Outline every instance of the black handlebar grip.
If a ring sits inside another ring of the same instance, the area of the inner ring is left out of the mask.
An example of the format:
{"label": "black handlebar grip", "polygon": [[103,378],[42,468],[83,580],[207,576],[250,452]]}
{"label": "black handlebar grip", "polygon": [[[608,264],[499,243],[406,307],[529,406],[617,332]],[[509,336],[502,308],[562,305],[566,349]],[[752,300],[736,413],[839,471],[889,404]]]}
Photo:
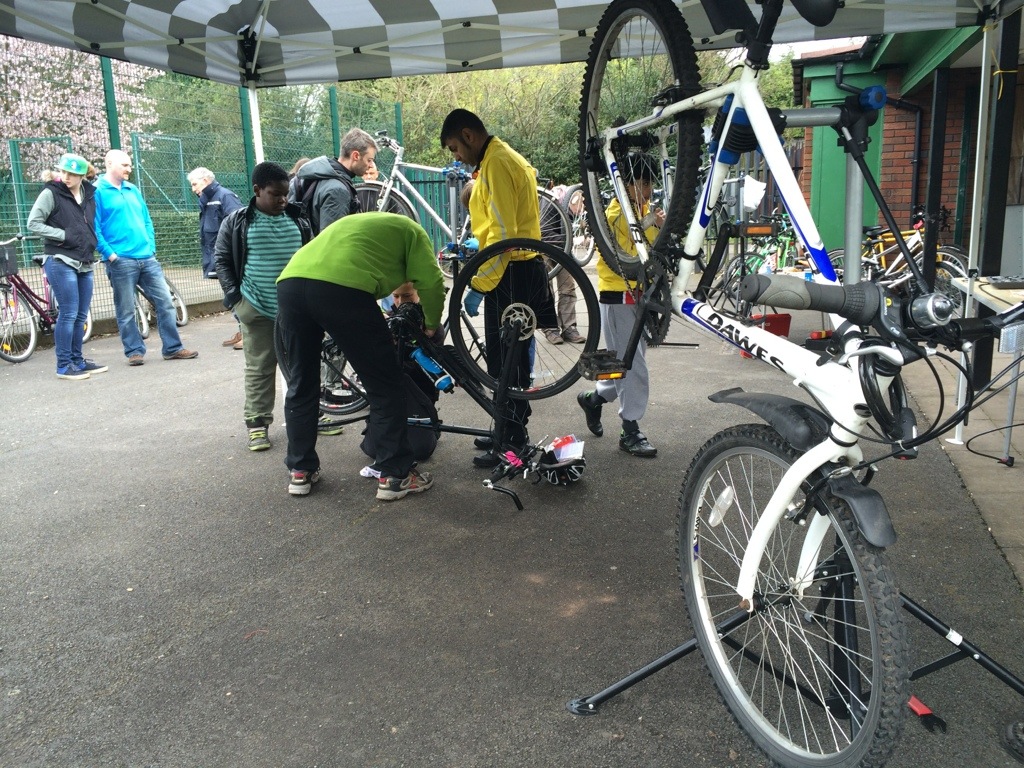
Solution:
{"label": "black handlebar grip", "polygon": [[869,282],[846,286],[814,283],[795,276],[752,274],[746,276],[741,284],[740,295],[744,301],[791,309],[808,309],[837,314],[858,325],[869,325],[877,318],[880,307],[880,294],[877,286]]}

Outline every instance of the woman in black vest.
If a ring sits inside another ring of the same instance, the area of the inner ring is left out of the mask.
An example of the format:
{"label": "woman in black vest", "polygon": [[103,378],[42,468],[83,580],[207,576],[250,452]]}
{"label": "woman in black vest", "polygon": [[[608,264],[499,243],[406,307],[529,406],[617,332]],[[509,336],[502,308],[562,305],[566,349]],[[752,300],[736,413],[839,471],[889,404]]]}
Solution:
{"label": "woman in black vest", "polygon": [[46,184],[33,206],[28,219],[28,230],[44,239],[44,270],[59,308],[54,334],[58,378],[76,380],[89,378],[90,374],[104,372],[108,368],[83,357],[83,339],[85,323],[93,295],[93,273],[97,240],[94,225],[95,208],[92,185],[82,182],[89,169],[89,161],[78,155],[64,153],[58,164],[59,176]]}

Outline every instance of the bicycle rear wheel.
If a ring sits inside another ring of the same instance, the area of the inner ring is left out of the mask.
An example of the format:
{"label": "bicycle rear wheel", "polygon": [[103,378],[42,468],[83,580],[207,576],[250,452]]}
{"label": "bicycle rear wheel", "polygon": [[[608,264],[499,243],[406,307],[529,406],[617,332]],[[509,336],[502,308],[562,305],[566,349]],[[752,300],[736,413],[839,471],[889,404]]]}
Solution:
{"label": "bicycle rear wheel", "polygon": [[151,325],[149,320],[148,301],[140,289],[137,289],[134,308],[134,318],[143,339],[149,339]]}
{"label": "bicycle rear wheel", "polygon": [[29,358],[36,347],[38,340],[37,320],[34,312],[24,298],[11,283],[5,281],[0,284],[0,358],[13,363],[23,362]]}
{"label": "bicycle rear wheel", "polygon": [[494,269],[499,259],[508,266],[509,258],[532,254],[531,258],[546,258],[553,268],[566,270],[575,279],[577,292],[575,307],[577,331],[585,338],[582,344],[563,343],[556,345],[549,342],[538,331],[544,328],[554,328],[558,324],[550,282],[545,275],[525,274],[519,266],[514,273],[505,271],[501,286],[517,299],[501,314],[500,323],[507,328],[515,322],[521,322],[520,343],[530,343],[531,373],[529,382],[510,386],[508,394],[510,398],[531,400],[547,398],[564,390],[579,379],[578,363],[582,354],[596,350],[600,335],[600,318],[596,292],[589,278],[567,253],[540,241],[525,239],[513,239],[499,242],[483,250],[463,266],[453,284],[448,313],[450,341],[470,376],[485,387],[494,391],[501,373],[499,365],[492,365],[490,374],[485,359],[478,354],[481,339],[486,350],[492,341],[484,330],[488,297],[475,318],[461,312],[473,279]]}
{"label": "bicycle rear wheel", "polygon": [[187,325],[189,318],[187,305],[171,280],[167,279],[165,274],[165,281],[167,285],[175,312],[175,321],[177,326],[180,327]]}
{"label": "bicycle rear wheel", "polygon": [[[908,672],[907,641],[901,618],[899,594],[884,553],[865,542],[847,505],[826,490],[812,498],[794,498],[793,516],[784,517],[771,536],[762,562],[758,565],[753,613],[740,608],[735,590],[742,560],[752,531],[784,472],[800,456],[775,430],[761,423],[726,428],[701,448],[688,470],[682,488],[678,521],[679,568],[688,611],[712,678],[739,727],[776,763],[788,766],[881,766],[897,743],[906,709]],[[807,574],[811,582],[802,595],[793,586],[802,579],[799,567],[805,536],[823,514],[829,527]],[[812,506],[805,520],[799,513],[805,501]]]}
{"label": "bicycle rear wheel", "polygon": [[323,343],[321,362],[321,387],[320,410],[323,415],[335,416],[353,414],[368,407],[368,401],[356,374],[331,337],[326,337]]}
{"label": "bicycle rear wheel", "polygon": [[[642,269],[638,256],[622,247],[605,215],[606,203],[602,195],[611,192],[609,170],[605,164],[601,132],[652,114],[655,103],[666,103],[700,92],[700,76],[689,30],[677,7],[669,0],[615,0],[603,14],[590,48],[584,80],[579,128],[581,175],[589,223],[599,254],[614,271],[632,280]],[[657,133],[653,130],[615,139],[611,147],[615,162],[621,170],[630,152],[652,140],[666,151],[668,164],[674,169],[673,194],[664,204],[666,219],[653,242],[644,241],[649,250],[665,251],[688,227],[695,199],[692,192],[697,186],[702,140],[702,111],[692,111],[677,115],[660,127],[674,130]]]}
{"label": "bicycle rear wheel", "polygon": [[[354,186],[361,205],[364,212],[382,210],[377,207],[383,193],[385,186],[381,181],[366,181]],[[393,188],[388,198],[387,204],[383,211],[405,216],[415,221],[420,221],[412,202],[402,193],[397,189]]]}

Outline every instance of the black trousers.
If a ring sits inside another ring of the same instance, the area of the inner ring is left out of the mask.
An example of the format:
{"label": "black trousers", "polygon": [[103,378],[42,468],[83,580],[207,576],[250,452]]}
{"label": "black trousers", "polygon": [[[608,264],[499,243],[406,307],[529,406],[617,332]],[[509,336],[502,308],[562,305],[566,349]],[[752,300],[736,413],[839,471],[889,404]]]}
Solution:
{"label": "black trousers", "polygon": [[[485,294],[484,309],[484,323],[487,371],[490,376],[498,379],[509,347],[500,340],[501,315],[511,303],[527,304],[537,316],[539,328],[557,327],[557,317],[543,258],[538,258],[509,262],[500,281],[493,291]],[[502,442],[518,444],[526,442],[528,421],[532,411],[529,400],[507,399],[503,412],[506,422]],[[531,352],[532,339],[525,342],[516,341],[517,347],[509,380],[509,387],[529,389],[532,371]]]}
{"label": "black trousers", "polygon": [[331,283],[303,278],[291,278],[278,283],[279,362],[289,382],[284,407],[288,445],[286,463],[289,469],[312,471],[321,467],[316,447],[319,412],[321,347],[325,332],[332,336],[358,376],[366,394],[370,409],[368,422],[376,437],[376,455],[373,467],[388,477],[405,477],[415,461],[408,439],[406,398],[403,373],[394,351],[394,342],[379,306],[371,294]]}

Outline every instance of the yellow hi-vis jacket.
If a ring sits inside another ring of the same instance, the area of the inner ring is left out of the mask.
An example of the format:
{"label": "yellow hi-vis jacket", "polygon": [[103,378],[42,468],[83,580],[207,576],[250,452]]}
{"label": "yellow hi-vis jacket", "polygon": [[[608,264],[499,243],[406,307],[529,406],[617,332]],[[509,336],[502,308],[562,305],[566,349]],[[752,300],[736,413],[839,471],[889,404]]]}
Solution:
{"label": "yellow hi-vis jacket", "polygon": [[[618,200],[614,199],[607,208],[605,213],[607,221],[613,230],[620,249],[634,256],[637,252],[629,230],[627,221],[622,212],[621,206]],[[598,284],[598,290],[616,292],[636,289],[637,281],[627,281],[611,269],[602,256],[597,262]],[[653,242],[658,233],[656,227],[650,227],[645,232],[649,242]],[[649,203],[645,203],[637,218],[646,216],[649,210]]]}
{"label": "yellow hi-vis jacket", "polygon": [[[486,146],[469,203],[472,228],[481,250],[499,241],[515,238],[541,239],[536,170],[518,153],[497,137],[492,136]],[[484,293],[493,290],[501,280],[508,262],[534,258],[537,254],[527,251],[513,251],[494,258],[485,263],[471,281],[471,288]]]}

